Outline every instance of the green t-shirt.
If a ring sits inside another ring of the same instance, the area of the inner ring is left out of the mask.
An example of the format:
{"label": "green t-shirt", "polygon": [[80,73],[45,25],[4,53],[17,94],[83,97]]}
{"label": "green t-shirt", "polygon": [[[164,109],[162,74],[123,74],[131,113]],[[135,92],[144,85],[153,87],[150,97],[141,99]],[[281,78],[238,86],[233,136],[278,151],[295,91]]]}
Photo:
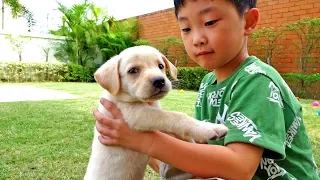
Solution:
{"label": "green t-shirt", "polygon": [[[288,86],[276,70],[253,56],[251,56],[228,78],[217,85],[214,73],[207,74],[202,81],[199,91],[197,101],[195,107],[195,117],[200,120],[215,123],[224,124],[230,129],[225,137],[217,141],[209,141],[210,144],[226,145],[233,142],[241,142],[253,144],[264,148],[263,156],[255,174],[253,180],[291,180],[295,179],[302,180],[319,180],[318,170],[312,154],[312,148],[303,121],[302,108],[299,102]],[[243,166],[247,163],[243,161]]]}

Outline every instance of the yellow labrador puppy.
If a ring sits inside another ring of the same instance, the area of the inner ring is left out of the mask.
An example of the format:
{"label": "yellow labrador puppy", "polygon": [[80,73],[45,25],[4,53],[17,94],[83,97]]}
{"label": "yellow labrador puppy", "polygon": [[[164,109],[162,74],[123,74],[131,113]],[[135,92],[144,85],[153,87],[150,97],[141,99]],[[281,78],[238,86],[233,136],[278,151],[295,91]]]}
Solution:
{"label": "yellow labrador puppy", "polygon": [[[199,121],[182,113],[167,111],[159,108],[160,106],[159,100],[165,96],[171,89],[171,83],[165,73],[165,69],[169,70],[170,74],[173,79],[177,79],[177,70],[173,64],[163,55],[157,49],[147,46],[136,46],[123,51],[118,55],[113,57],[99,68],[94,75],[95,79],[105,90],[103,97],[116,104],[121,111],[124,118],[131,128],[138,130],[145,131],[157,130],[171,134],[173,134],[182,139],[190,141],[192,139],[197,142],[207,142],[207,140],[224,136],[228,130],[225,126],[206,122]],[[98,139],[99,134],[95,128],[92,148],[92,152],[84,179],[89,180],[142,180],[148,161],[149,157],[145,154],[120,147],[108,147],[101,144]],[[98,110],[104,114],[111,115],[100,103]]]}

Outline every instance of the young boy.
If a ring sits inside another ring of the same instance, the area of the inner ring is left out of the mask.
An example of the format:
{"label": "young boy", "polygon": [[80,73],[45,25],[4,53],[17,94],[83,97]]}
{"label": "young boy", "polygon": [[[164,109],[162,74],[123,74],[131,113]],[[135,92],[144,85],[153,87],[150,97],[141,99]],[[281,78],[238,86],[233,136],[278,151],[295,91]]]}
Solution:
{"label": "young boy", "polygon": [[[254,30],[259,18],[259,12],[256,8],[256,0],[174,0],[175,10],[181,31],[181,35],[187,52],[191,59],[204,68],[212,71],[202,80],[195,109],[195,117],[200,120],[215,123],[223,123],[230,129],[227,135],[221,140],[207,142],[211,144],[193,144],[179,140],[160,132],[140,132],[130,129],[124,121],[120,112],[113,104],[102,99],[102,104],[114,115],[114,119],[103,115],[95,109],[96,126],[99,132],[109,138],[99,137],[101,143],[111,146],[121,146],[142,152],[152,157],[198,177],[204,178],[215,177],[231,180],[268,179],[268,180],[279,179],[287,180],[298,179],[319,180],[318,171],[312,152],[312,148],[303,123],[302,108],[294,95],[278,73],[271,67],[265,64],[253,56],[249,56],[247,48],[248,37]],[[161,176],[167,173],[161,172]],[[157,163],[153,164],[155,168]]]}

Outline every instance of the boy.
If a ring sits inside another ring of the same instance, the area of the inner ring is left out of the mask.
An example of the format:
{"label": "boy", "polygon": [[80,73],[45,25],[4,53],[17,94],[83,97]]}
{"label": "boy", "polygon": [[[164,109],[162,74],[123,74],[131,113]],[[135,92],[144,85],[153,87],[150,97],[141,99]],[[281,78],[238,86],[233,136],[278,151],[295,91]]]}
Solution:
{"label": "boy", "polygon": [[[175,10],[181,31],[181,35],[187,52],[191,59],[204,68],[214,72],[205,76],[201,84],[195,110],[195,117],[200,120],[216,123],[224,123],[230,130],[224,138],[218,141],[211,141],[207,144],[194,144],[182,141],[157,131],[153,132],[138,132],[130,129],[124,121],[120,112],[115,106],[105,100],[101,100],[102,104],[112,113],[115,119],[104,116],[97,111],[94,111],[98,131],[109,138],[100,137],[99,140],[106,145],[116,145],[142,152],[191,174],[201,178],[218,177],[229,180],[236,179],[241,180],[258,179],[298,179],[319,180],[318,171],[312,153],[312,148],[305,129],[300,105],[291,91],[278,73],[271,67],[261,62],[255,57],[248,55],[247,46],[248,37],[254,30],[259,18],[259,12],[256,8],[256,0],[174,0]],[[153,167],[157,168],[158,164],[153,162]]]}

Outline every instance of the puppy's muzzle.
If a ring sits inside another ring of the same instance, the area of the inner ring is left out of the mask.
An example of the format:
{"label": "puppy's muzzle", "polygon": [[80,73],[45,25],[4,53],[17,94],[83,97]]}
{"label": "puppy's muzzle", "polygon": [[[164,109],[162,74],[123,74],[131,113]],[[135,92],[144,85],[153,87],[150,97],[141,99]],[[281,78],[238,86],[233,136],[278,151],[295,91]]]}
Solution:
{"label": "puppy's muzzle", "polygon": [[161,89],[162,88],[165,86],[165,79],[162,77],[155,77],[157,78],[153,78],[151,82],[152,82],[153,87]]}

